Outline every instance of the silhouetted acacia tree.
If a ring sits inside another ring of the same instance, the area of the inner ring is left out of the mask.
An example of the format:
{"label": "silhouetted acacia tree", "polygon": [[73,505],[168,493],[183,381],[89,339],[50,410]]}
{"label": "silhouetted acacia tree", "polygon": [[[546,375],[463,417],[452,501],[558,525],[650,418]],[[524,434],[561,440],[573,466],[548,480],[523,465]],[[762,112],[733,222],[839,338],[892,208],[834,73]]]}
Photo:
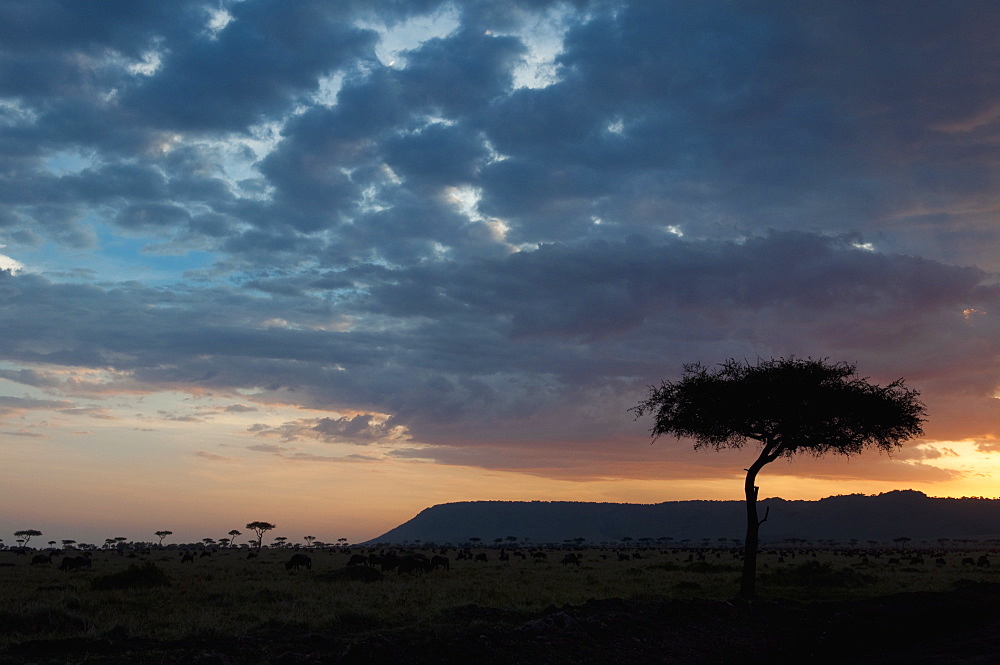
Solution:
{"label": "silhouetted acacia tree", "polygon": [[739,596],[748,599],[755,597],[756,559],[760,524],[768,518],[758,518],[756,477],[762,468],[780,457],[806,452],[819,456],[831,452],[851,455],[871,446],[889,453],[906,440],[922,434],[925,410],[917,391],[905,387],[902,378],[882,387],[857,376],[855,364],[793,358],[759,359],[756,364],[730,359],[712,369],[698,363],[685,365],[682,379],[650,388],[647,398],[631,409],[636,418],[653,413],[655,420],[650,432],[653,439],[669,434],[693,439],[695,448],[742,448],[750,438],[762,444],[759,455],[746,471],[745,487],[747,522],[744,563]]}
{"label": "silhouetted acacia tree", "polygon": [[235,547],[235,541],[238,536],[242,535],[240,531],[239,531],[235,529],[228,532],[228,535],[232,537],[231,546]]}
{"label": "silhouetted acacia tree", "polygon": [[164,538],[168,536],[173,534],[173,532],[168,530],[161,530],[154,533],[159,539],[158,545],[162,548],[162,542]]}
{"label": "silhouetted acacia tree", "polygon": [[260,521],[257,521],[246,524],[246,528],[253,530],[257,535],[257,546],[258,552],[262,547],[262,542],[263,534],[267,531],[272,530],[277,527],[271,523]]}
{"label": "silhouetted acacia tree", "polygon": [[23,548],[27,548],[29,542],[31,537],[43,535],[41,531],[33,529],[26,529],[24,530],[20,530],[15,532],[14,536],[24,541],[21,544]]}

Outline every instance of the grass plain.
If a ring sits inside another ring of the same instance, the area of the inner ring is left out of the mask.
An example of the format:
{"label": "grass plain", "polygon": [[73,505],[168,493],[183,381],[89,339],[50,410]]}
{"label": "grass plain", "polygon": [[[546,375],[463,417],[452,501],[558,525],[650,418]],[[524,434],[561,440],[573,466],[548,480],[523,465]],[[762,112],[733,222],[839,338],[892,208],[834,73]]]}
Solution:
{"label": "grass plain", "polygon": [[[30,565],[31,556],[0,551],[0,624],[7,627],[0,635],[0,651],[31,640],[120,636],[161,640],[232,638],[278,630],[363,636],[400,628],[430,628],[458,617],[475,617],[467,608],[485,608],[527,618],[548,608],[610,598],[633,601],[687,598],[721,601],[734,596],[742,563],[733,551],[704,551],[704,560],[695,559],[691,550],[671,549],[641,551],[640,558],[621,561],[612,549],[584,549],[580,566],[560,563],[564,552],[550,549],[547,560],[513,558],[501,563],[495,550],[484,550],[490,561],[456,560],[451,550],[451,570],[411,574],[387,573],[382,580],[372,582],[338,579],[335,572],[347,566],[347,553],[311,550],[312,570],[285,570],[292,550],[263,550],[258,558],[248,559],[245,550],[225,550],[184,563],[176,550],[153,550],[150,554],[130,557],[111,552],[94,552],[92,569],[59,571],[60,555],[50,564]],[[922,563],[909,562],[916,552],[886,553],[863,564],[858,554],[838,550],[763,551],[757,564],[760,597],[801,602],[848,600],[916,591],[949,591],[961,580],[1000,582],[1000,568],[963,565],[961,559],[990,553],[982,549],[945,553],[942,566],[927,552]],[[101,589],[102,583],[130,573],[134,579],[156,579],[164,585],[118,584],[119,588]],[[136,574],[141,569],[154,576]]]}

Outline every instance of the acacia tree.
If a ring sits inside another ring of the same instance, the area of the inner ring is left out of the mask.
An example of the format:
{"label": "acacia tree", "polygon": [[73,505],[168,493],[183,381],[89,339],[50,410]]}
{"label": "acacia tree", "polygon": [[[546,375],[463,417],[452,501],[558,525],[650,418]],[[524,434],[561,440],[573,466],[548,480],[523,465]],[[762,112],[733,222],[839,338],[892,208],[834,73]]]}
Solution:
{"label": "acacia tree", "polygon": [[161,531],[156,531],[154,535],[156,535],[159,539],[158,547],[162,547],[162,542],[164,538],[168,536],[173,534],[173,532],[169,530],[159,530]]}
{"label": "acacia tree", "polygon": [[39,536],[43,535],[41,531],[33,529],[27,529],[21,530],[15,532],[15,537],[23,540],[21,546],[26,549],[31,537]]}
{"label": "acacia tree", "polygon": [[667,434],[694,439],[694,448],[742,448],[750,438],[761,444],[760,453],[746,471],[745,488],[747,523],[742,576],[739,597],[748,599],[754,598],[759,527],[768,517],[758,518],[756,476],[767,463],[803,452],[819,456],[832,452],[849,455],[871,447],[890,453],[908,439],[922,434],[925,410],[917,391],[905,387],[902,378],[882,387],[858,376],[854,364],[790,357],[748,362],[730,359],[711,369],[698,363],[685,365],[682,379],[650,388],[647,398],[631,409],[636,418],[652,413],[655,421],[650,431],[653,440]]}
{"label": "acacia tree", "polygon": [[231,542],[231,546],[235,548],[235,541],[238,536],[242,535],[240,531],[239,531],[235,529],[228,532],[228,535],[232,538]]}
{"label": "acacia tree", "polygon": [[262,521],[254,521],[246,525],[246,528],[253,530],[257,535],[257,550],[259,551],[262,547],[262,541],[263,535],[266,531],[273,530],[276,526],[270,523]]}

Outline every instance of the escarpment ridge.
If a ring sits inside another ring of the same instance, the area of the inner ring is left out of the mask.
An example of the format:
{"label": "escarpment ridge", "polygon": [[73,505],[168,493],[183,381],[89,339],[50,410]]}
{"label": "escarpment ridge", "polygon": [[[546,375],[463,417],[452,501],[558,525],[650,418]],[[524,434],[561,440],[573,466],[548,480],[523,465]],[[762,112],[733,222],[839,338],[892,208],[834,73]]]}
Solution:
{"label": "escarpment ridge", "polygon": [[[616,544],[702,545],[706,539],[712,544],[742,539],[745,529],[745,510],[743,501],[692,500],[647,504],[598,503],[555,501],[474,501],[447,503],[427,508],[408,521],[368,542],[377,543],[469,543],[530,545],[571,541]],[[914,490],[897,490],[876,495],[853,494],[833,496],[813,501],[770,498],[758,502],[761,516],[768,510],[768,519],[761,527],[761,542],[777,542],[799,539],[815,542],[826,541],[891,544],[898,538],[937,544],[937,540],[988,540],[1000,537],[1000,499],[980,498],[935,498]]]}

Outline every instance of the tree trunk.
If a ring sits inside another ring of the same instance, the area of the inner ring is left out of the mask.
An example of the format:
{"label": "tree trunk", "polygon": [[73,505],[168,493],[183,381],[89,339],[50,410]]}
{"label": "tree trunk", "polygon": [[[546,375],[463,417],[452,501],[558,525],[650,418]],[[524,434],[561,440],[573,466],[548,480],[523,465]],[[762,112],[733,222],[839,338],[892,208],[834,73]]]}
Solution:
{"label": "tree trunk", "polygon": [[759,488],[755,485],[757,475],[761,468],[773,458],[770,454],[769,447],[765,446],[759,457],[747,470],[745,485],[747,524],[744,552],[744,557],[740,589],[737,597],[748,600],[755,598],[756,574],[756,567],[759,537],[759,528],[762,521],[758,518],[757,505],[757,500]]}

